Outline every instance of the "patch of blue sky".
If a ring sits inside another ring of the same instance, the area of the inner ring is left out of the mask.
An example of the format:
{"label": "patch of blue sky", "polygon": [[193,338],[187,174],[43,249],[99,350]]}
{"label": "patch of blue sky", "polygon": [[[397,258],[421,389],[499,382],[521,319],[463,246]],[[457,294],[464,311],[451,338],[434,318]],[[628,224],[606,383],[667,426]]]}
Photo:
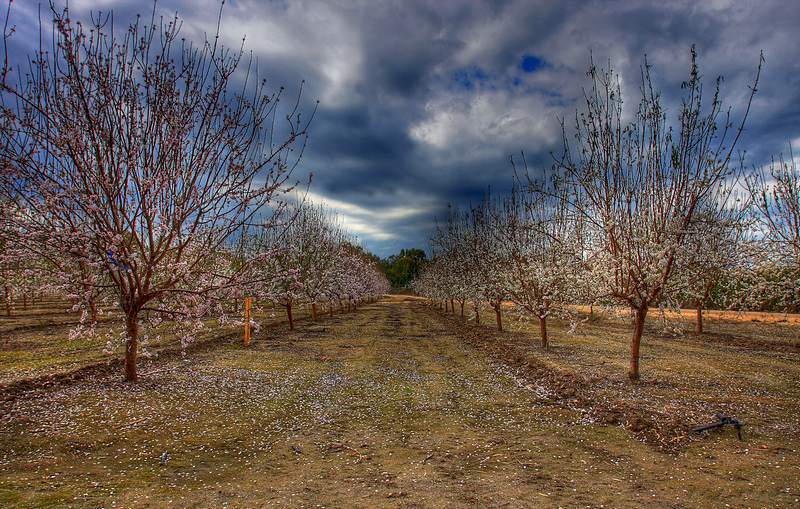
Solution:
{"label": "patch of blue sky", "polygon": [[545,66],[545,62],[544,60],[532,55],[525,55],[522,60],[522,62],[517,66],[521,69],[526,73],[532,73],[537,71]]}
{"label": "patch of blue sky", "polygon": [[477,87],[482,88],[494,88],[494,82],[496,79],[484,70],[476,66],[472,66],[467,68],[457,70],[453,73],[452,84],[453,88],[460,88],[468,90],[473,90]]}
{"label": "patch of blue sky", "polygon": [[539,94],[553,98],[557,101],[561,98],[560,93],[544,89],[539,86],[533,86],[526,76],[549,65],[544,59],[530,55],[525,55],[520,63],[516,65],[517,72],[512,68],[507,69],[505,73],[495,74],[477,66],[470,66],[458,69],[451,73],[446,88],[452,91],[500,90],[505,90],[515,95],[522,94]]}

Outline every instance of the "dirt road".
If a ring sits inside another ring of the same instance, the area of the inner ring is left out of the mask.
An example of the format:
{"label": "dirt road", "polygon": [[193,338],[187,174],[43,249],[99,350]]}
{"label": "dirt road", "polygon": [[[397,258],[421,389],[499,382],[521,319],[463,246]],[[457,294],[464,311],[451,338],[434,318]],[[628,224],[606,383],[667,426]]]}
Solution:
{"label": "dirt road", "polygon": [[737,503],[750,479],[723,480],[717,472],[696,472],[686,460],[655,452],[620,428],[580,424],[581,414],[557,405],[541,405],[541,398],[503,368],[492,365],[485,354],[464,344],[435,313],[411,299],[388,298],[349,314],[278,334],[270,330],[246,350],[234,345],[195,353],[183,360],[159,361],[144,369],[144,382],[131,386],[105,377],[20,400],[11,420],[3,423],[0,456],[0,499],[4,506],[28,507],[45,502],[78,507],[257,507],[449,508],[608,507],[706,507],[696,494],[711,495],[714,504]]}

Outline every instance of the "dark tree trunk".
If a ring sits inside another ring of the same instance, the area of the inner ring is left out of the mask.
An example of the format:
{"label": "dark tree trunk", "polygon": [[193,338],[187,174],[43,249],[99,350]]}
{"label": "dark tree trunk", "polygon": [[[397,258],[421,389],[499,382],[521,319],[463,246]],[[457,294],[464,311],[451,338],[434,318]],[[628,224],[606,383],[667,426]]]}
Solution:
{"label": "dark tree trunk", "polygon": [[287,311],[288,319],[291,331],[295,329],[295,327],[292,310],[292,305],[293,304],[289,303],[286,305]]}
{"label": "dark tree trunk", "polygon": [[502,332],[501,312],[501,308],[499,307],[495,307],[496,318],[498,329],[498,330]]}
{"label": "dark tree trunk", "polygon": [[465,302],[463,301],[460,302],[461,310],[461,317],[463,320],[464,316],[464,308]]}
{"label": "dark tree trunk", "polygon": [[631,381],[639,380],[639,353],[641,341],[644,329],[645,320],[647,313],[647,306],[641,309],[635,309],[635,325],[631,343],[631,349],[628,376]]}
{"label": "dark tree trunk", "polygon": [[138,312],[131,309],[126,315],[126,323],[127,335],[125,356],[124,375],[125,381],[132,382],[136,381],[138,377],[137,368],[138,342],[138,323],[137,318]]}
{"label": "dark tree trunk", "polygon": [[476,315],[475,320],[476,324],[480,324],[480,307],[478,302],[474,302],[475,311]]}
{"label": "dark tree trunk", "polygon": [[546,323],[547,317],[539,317],[539,321],[541,338],[541,345],[543,349],[548,349],[548,344],[547,327]]}
{"label": "dark tree trunk", "polygon": [[312,303],[312,319],[314,322],[318,321],[318,319],[316,303]]}

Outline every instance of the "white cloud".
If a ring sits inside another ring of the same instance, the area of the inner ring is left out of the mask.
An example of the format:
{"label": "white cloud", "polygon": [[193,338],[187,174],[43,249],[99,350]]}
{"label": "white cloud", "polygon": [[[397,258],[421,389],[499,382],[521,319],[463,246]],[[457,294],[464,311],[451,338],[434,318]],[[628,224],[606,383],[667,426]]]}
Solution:
{"label": "white cloud", "polygon": [[431,99],[426,105],[427,118],[410,127],[409,134],[411,138],[426,145],[438,153],[435,157],[440,162],[455,162],[459,160],[473,160],[482,158],[507,156],[511,148],[514,152],[523,147],[535,150],[556,143],[560,134],[556,117],[564,111],[560,106],[547,105],[550,98],[541,93],[523,94],[514,94],[506,90],[482,90],[468,96],[455,98],[446,91]]}
{"label": "white cloud", "polygon": [[344,227],[352,233],[368,243],[384,244],[388,241],[404,240],[398,230],[403,228],[404,224],[412,224],[416,222],[429,222],[435,213],[439,212],[441,205],[436,196],[419,193],[408,190],[401,190],[392,195],[379,195],[371,196],[369,205],[363,205],[349,201],[333,199],[315,192],[309,192],[307,196],[314,204],[323,204],[330,209],[336,212]]}

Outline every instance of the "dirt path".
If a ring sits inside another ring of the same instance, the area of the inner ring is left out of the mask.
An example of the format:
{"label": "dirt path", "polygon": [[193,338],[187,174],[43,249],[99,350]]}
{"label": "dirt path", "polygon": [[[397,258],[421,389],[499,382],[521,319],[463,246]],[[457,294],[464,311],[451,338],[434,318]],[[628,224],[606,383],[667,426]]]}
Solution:
{"label": "dirt path", "polygon": [[[164,361],[145,368],[145,382],[131,386],[103,377],[22,400],[0,429],[0,505],[26,507],[44,503],[81,507],[358,507],[370,508],[487,507],[679,507],[752,506],[769,489],[769,501],[794,500],[782,478],[766,471],[763,479],[739,479],[728,466],[698,472],[691,457],[678,458],[654,451],[620,428],[578,424],[582,415],[557,405],[541,405],[541,398],[503,369],[490,363],[485,353],[465,345],[439,316],[411,299],[391,298],[362,308],[359,312],[262,338],[248,351],[233,345],[198,353],[185,360]],[[736,458],[743,448],[729,440],[719,442],[719,458]]]}

